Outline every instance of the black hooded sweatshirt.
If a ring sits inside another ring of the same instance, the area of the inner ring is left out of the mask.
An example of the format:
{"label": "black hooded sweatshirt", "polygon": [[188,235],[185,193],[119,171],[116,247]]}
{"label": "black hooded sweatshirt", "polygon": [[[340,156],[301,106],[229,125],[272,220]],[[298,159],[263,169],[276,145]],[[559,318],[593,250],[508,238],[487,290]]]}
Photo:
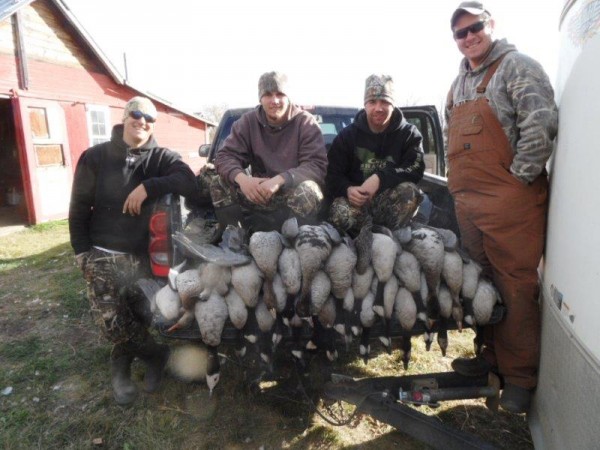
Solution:
{"label": "black hooded sweatshirt", "polygon": [[[149,220],[155,200],[168,193],[174,193],[186,196],[192,194],[195,184],[194,174],[178,153],[158,146],[153,136],[140,149],[131,149],[123,140],[123,125],[116,125],[113,129],[110,141],[96,145],[84,151],[78,162],[74,178],[69,213],[70,241],[76,255],[90,250],[92,246],[139,255],[145,254],[148,250]],[[143,184],[148,196],[142,205],[141,215],[136,216],[122,213],[124,203],[127,197],[139,184]]]}
{"label": "black hooded sweatshirt", "polygon": [[418,183],[423,175],[425,167],[422,145],[422,136],[417,127],[407,122],[399,108],[395,108],[388,126],[382,133],[375,133],[370,130],[367,121],[366,112],[363,108],[356,115],[353,123],[342,130],[334,140],[328,154],[328,169],[326,179],[326,195],[330,200],[337,197],[347,197],[347,189],[352,186],[360,186],[371,174],[377,174],[380,180],[379,192],[396,186],[402,182],[408,182]]}

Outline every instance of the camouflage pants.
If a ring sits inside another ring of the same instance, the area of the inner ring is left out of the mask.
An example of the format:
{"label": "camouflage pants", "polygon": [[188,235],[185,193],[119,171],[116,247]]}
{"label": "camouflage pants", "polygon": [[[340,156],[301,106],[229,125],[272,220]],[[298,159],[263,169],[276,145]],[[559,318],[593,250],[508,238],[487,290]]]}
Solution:
{"label": "camouflage pants", "polygon": [[374,224],[382,225],[390,229],[394,230],[406,225],[414,215],[422,199],[422,195],[414,184],[406,182],[385,190],[376,195],[369,205],[358,208],[351,205],[346,197],[339,197],[334,199],[329,209],[328,220],[339,230],[352,233],[358,233],[368,215],[372,216]]}
{"label": "camouflage pants", "polygon": [[144,295],[135,284],[138,279],[144,276],[143,262],[133,255],[127,254],[113,254],[92,247],[89,253],[84,269],[84,276],[87,286],[87,293],[94,322],[100,329],[105,337],[114,344],[121,344],[126,342],[143,343],[148,336],[149,312]]}
{"label": "camouflage pants", "polygon": [[253,212],[268,213],[285,209],[289,209],[296,217],[308,218],[316,216],[320,210],[323,197],[322,191],[318,184],[313,181],[304,181],[294,188],[281,190],[274,195],[268,205],[259,205],[251,202],[243,195],[241,191],[230,185],[217,175],[216,171],[208,169],[198,175],[199,179],[199,184],[203,186],[202,191],[208,186],[214,207],[221,208],[229,206],[233,204],[239,204],[245,212]]}

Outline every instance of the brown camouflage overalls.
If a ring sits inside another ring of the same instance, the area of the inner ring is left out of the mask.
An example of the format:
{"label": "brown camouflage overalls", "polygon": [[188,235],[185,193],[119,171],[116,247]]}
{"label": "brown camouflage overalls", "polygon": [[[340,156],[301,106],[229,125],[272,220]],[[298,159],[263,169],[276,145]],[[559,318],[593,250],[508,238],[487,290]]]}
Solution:
{"label": "brown camouflage overalls", "polygon": [[477,89],[478,97],[474,100],[453,106],[450,100],[451,111],[449,125],[448,160],[448,187],[454,198],[463,247],[484,269],[484,273],[491,277],[498,288],[507,309],[506,318],[496,325],[486,327],[483,356],[500,370],[506,381],[524,388],[534,388],[537,382],[540,336],[538,268],[544,247],[547,205],[547,177],[545,172],[527,186],[512,175],[510,169],[513,158],[513,151],[501,125],[484,95],[488,83],[500,63],[500,59],[490,66],[483,80]]}
{"label": "brown camouflage overalls", "polygon": [[87,286],[87,292],[93,319],[107,339],[114,344],[120,344],[131,341],[139,344],[147,338],[147,327],[150,323],[150,313],[143,294],[134,283],[139,279],[147,274],[146,264],[134,255],[128,254],[113,254],[92,247],[84,267],[84,276]]}

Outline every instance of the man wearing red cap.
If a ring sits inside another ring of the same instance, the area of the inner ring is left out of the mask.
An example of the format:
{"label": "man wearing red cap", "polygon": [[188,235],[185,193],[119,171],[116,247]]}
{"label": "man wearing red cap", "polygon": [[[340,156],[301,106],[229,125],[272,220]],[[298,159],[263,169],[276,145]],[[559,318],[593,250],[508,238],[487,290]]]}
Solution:
{"label": "man wearing red cap", "polygon": [[463,246],[498,288],[507,309],[506,317],[498,324],[484,327],[484,350],[473,359],[458,358],[452,365],[455,371],[465,375],[479,376],[491,370],[497,372],[505,382],[499,405],[506,410],[519,413],[526,412],[530,404],[531,393],[537,384],[540,336],[538,266],[544,249],[548,183],[545,166],[551,154],[556,133],[558,116],[552,88],[547,76],[539,63],[518,51],[504,39],[493,39],[494,19],[481,2],[469,1],[460,4],[451,17],[451,29],[459,51],[464,55],[458,74],[449,91],[446,112],[448,127],[448,187],[454,198]]}

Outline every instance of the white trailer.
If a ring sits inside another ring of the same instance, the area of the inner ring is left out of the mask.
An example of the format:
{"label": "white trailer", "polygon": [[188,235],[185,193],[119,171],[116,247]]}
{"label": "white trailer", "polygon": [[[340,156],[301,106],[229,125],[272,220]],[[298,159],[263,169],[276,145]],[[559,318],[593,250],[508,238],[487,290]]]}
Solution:
{"label": "white trailer", "polygon": [[585,449],[600,448],[600,194],[597,175],[600,164],[600,0],[565,0],[560,20],[560,50],[559,67],[556,82],[556,97],[559,108],[559,131],[556,150],[550,165],[550,203],[546,249],[542,275],[542,333],[539,383],[535,395],[529,422],[535,447],[542,449]]}

